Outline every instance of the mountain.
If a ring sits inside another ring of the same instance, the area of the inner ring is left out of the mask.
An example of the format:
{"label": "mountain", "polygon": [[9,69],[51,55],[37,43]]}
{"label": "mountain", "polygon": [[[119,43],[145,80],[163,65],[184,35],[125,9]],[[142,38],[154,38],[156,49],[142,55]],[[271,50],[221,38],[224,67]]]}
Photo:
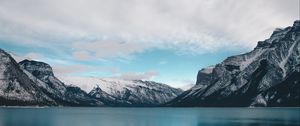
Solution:
{"label": "mountain", "polygon": [[58,103],[46,94],[48,94],[48,93],[45,88],[41,87],[41,86],[45,84],[32,76],[31,79],[28,75],[30,74],[28,74],[21,69],[18,64],[9,54],[4,51],[0,49],[0,101],[0,105],[58,105]]}
{"label": "mountain", "polygon": [[276,29],[273,33],[270,38],[259,42],[253,51],[243,54],[229,57],[223,61],[223,62],[212,67],[202,69],[198,73],[196,85],[183,93],[167,104],[169,106],[207,106],[211,107],[216,106],[272,106],[300,106],[300,78],[299,74],[300,70],[300,44],[299,46],[300,38],[300,21],[295,21],[292,26],[282,29]]}
{"label": "mountain", "polygon": [[[38,106],[156,106],[169,101],[177,96],[182,92],[180,89],[176,89],[164,84],[148,81],[143,81],[139,80],[133,81],[128,81],[116,79],[86,79],[78,81],[75,79],[71,80],[78,83],[91,84],[95,86],[88,94],[80,88],[73,85],[66,85],[55,76],[51,66],[47,63],[26,59],[18,63],[11,57],[11,55],[0,49],[0,106],[26,106],[28,105],[33,106],[37,105]],[[94,84],[100,85],[98,87]],[[73,84],[72,82],[67,84]]]}
{"label": "mountain", "polygon": [[[170,106],[231,106],[229,107],[240,106],[244,107],[253,106],[263,106],[278,107],[287,106],[289,107],[300,106],[300,44],[300,21],[295,21],[292,26],[282,29],[276,29],[269,39],[258,42],[257,46],[250,52],[243,54],[229,57],[219,64],[202,69],[198,72],[196,84],[190,89],[182,93],[182,90],[173,88],[167,85],[150,81],[135,80],[131,81],[127,80],[108,78],[62,78],[63,82],[55,76],[50,65],[45,63],[31,60],[24,60],[18,63],[4,50],[0,49],[0,105],[13,106],[33,105],[44,106],[155,106],[163,104]],[[72,85],[93,85],[94,88],[88,93],[80,88]]]}
{"label": "mountain", "polygon": [[62,77],[61,80],[68,84],[79,85],[84,82],[89,85],[95,85],[95,87],[90,91],[89,95],[111,106],[154,106],[162,104],[167,102],[179,95],[182,91],[182,90],[171,87],[167,85],[151,81],[133,80],[133,81],[118,79],[109,78],[105,78],[81,77]]}
{"label": "mountain", "polygon": [[190,83],[192,84],[188,84],[178,87],[178,88],[183,90],[184,91],[185,91],[193,87],[195,84],[194,84]]}
{"label": "mountain", "polygon": [[72,86],[66,86],[65,84],[55,77],[51,66],[43,62],[33,61],[35,60],[28,60],[26,59],[20,62],[19,63],[20,67],[30,76],[28,77],[34,76],[37,80],[41,81],[45,84],[40,86],[48,91],[48,96],[50,97],[56,101],[61,105],[68,106],[97,106],[102,105],[104,104],[90,97],[86,92],[82,90],[78,87]]}
{"label": "mountain", "polygon": [[7,53],[4,50],[0,49],[0,97],[0,105],[13,106],[24,106],[28,105],[49,106],[99,106],[104,104],[97,100],[92,98],[85,92],[78,87],[68,86],[65,85],[54,76],[52,69],[48,64],[41,62],[26,60],[21,61],[19,64]]}

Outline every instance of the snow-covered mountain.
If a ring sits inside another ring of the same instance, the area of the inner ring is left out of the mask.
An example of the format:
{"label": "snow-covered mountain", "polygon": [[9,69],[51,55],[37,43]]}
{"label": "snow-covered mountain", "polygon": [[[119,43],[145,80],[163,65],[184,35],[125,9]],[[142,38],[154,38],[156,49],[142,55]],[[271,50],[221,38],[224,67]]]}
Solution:
{"label": "snow-covered mountain", "polygon": [[[13,105],[21,106],[19,105],[64,106],[153,106],[168,102],[175,97],[179,95],[182,91],[171,87],[167,85],[149,81],[127,81],[118,79],[114,79],[80,78],[72,78],[68,81],[64,80],[66,84],[59,80],[54,74],[50,65],[46,63],[32,60],[24,60],[18,63],[7,53],[0,49],[0,105]],[[94,88],[89,90],[89,93],[73,85],[78,85],[77,83],[91,84]]]}
{"label": "snow-covered mountain", "polygon": [[243,54],[229,57],[221,63],[211,67],[200,70],[198,74],[196,85],[189,90],[186,91],[167,104],[173,106],[300,106],[300,78],[299,74],[300,70],[300,20],[294,22],[293,26],[282,29],[276,29],[273,33],[270,38],[259,42],[253,51]]}
{"label": "snow-covered mountain", "polygon": [[0,105],[58,105],[58,103],[53,99],[47,95],[48,92],[42,87],[46,85],[41,81],[37,79],[33,76],[25,72],[20,68],[18,64],[9,54],[4,51],[0,49],[0,101]]}
{"label": "snow-covered mountain", "polygon": [[60,77],[62,81],[67,84],[78,85],[82,85],[83,82],[86,85],[93,85],[94,87],[89,94],[95,98],[107,104],[115,106],[149,106],[158,105],[169,101],[179,95],[182,91],[182,90],[171,87],[165,84],[158,83],[151,81],[133,80],[133,81],[111,78],[106,78],[84,77]]}
{"label": "snow-covered mountain", "polygon": [[[174,88],[164,84],[148,81],[136,80],[132,81],[110,78],[76,77],[61,77],[58,79],[54,74],[50,65],[40,62],[29,60],[25,60],[18,63],[7,53],[0,49],[0,105],[36,105],[59,106],[154,106],[164,104],[171,106],[300,106],[300,21],[295,21],[293,26],[282,29],[276,29],[273,33],[270,38],[259,42],[253,51],[243,54],[229,57],[219,64],[207,68],[201,69],[198,73],[196,84],[190,89],[182,93],[182,90]],[[84,85],[80,88],[73,85]],[[83,87],[89,84],[92,87]],[[87,91],[80,89],[83,88]]]}
{"label": "snow-covered mountain", "polygon": [[104,104],[90,97],[86,92],[82,90],[78,87],[72,86],[68,86],[66,85],[57,78],[55,77],[51,66],[43,62],[33,61],[35,60],[28,60],[26,59],[18,63],[20,66],[26,74],[36,82],[42,85],[38,85],[48,92],[48,96],[55,100],[60,105],[82,106],[99,106]]}
{"label": "snow-covered mountain", "polygon": [[52,69],[48,64],[41,62],[26,60],[23,61],[18,64],[9,54],[4,51],[0,49],[0,97],[0,105],[17,106],[29,105],[52,106],[100,106],[104,104],[96,99],[91,98],[88,94],[77,87],[66,86],[55,77],[52,71]]}
{"label": "snow-covered mountain", "polygon": [[190,83],[192,84],[188,84],[178,87],[178,88],[183,90],[184,91],[188,90],[194,86],[196,84],[194,84]]}

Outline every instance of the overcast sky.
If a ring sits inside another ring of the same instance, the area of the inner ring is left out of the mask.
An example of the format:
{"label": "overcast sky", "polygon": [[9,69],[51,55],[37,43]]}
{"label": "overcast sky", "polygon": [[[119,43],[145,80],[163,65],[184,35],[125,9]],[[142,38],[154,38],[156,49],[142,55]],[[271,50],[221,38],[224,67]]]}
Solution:
{"label": "overcast sky", "polygon": [[255,47],[257,41],[267,39],[275,28],[289,27],[298,17],[299,0],[0,0],[0,47],[19,56],[47,62],[53,67],[57,76],[83,76],[106,77],[116,77],[126,79],[137,79],[152,80],[166,83],[177,87],[195,82],[198,69],[219,63],[228,56],[238,54],[249,51]]}

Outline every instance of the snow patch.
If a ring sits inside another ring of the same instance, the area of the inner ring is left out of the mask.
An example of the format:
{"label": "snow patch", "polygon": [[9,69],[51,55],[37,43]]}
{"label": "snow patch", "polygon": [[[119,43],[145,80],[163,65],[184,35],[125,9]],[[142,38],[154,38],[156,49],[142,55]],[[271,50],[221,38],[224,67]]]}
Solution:
{"label": "snow patch", "polygon": [[287,56],[279,63],[279,67],[282,69],[283,73],[283,77],[287,76],[286,75],[286,73],[285,64],[286,64],[288,59],[292,53],[295,45],[296,45],[296,44],[300,39],[299,39],[295,41],[289,49],[288,52]]}
{"label": "snow patch", "polygon": [[240,67],[240,69],[241,71],[248,67],[252,62],[256,61],[259,57],[260,56],[268,49],[260,49],[254,54],[256,55],[252,56],[251,57],[246,59],[245,61],[241,62]]}
{"label": "snow patch", "polygon": [[262,95],[258,95],[255,99],[254,102],[249,106],[267,106],[267,103],[265,99]]}
{"label": "snow patch", "polygon": [[201,69],[201,71],[199,72],[203,73],[208,74],[212,73],[214,68],[216,67],[214,66],[211,66]]}

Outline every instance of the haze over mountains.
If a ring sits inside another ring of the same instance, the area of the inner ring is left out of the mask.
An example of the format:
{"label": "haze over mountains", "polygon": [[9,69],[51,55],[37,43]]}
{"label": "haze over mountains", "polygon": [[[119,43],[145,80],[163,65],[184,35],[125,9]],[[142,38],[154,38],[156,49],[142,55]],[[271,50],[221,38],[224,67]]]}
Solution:
{"label": "haze over mountains", "polygon": [[[197,77],[196,85],[184,92],[179,89],[173,88],[167,85],[155,82],[138,80],[130,81],[114,79],[84,78],[72,78],[66,78],[58,79],[53,72],[51,66],[46,63],[30,60],[24,60],[18,63],[6,52],[0,48],[0,105],[5,106],[38,105],[43,106],[161,106],[159,105],[188,107],[201,106],[209,107],[216,106],[225,106],[229,107],[236,106],[241,106],[245,107],[252,106],[300,106],[300,34],[300,21],[295,21],[292,26],[282,29],[276,29],[273,33],[270,38],[259,42],[253,51],[243,54],[229,57],[219,64],[200,70]],[[76,83],[91,83],[95,87],[89,92],[84,91],[80,87],[70,86]]]}

